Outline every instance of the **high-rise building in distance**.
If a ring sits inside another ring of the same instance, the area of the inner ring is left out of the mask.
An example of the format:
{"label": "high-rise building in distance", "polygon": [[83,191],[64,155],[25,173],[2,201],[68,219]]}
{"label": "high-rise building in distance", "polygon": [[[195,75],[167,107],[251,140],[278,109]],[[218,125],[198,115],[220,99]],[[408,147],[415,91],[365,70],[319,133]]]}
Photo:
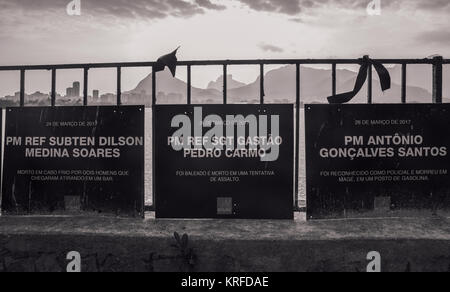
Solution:
{"label": "high-rise building in distance", "polygon": [[73,93],[75,97],[79,97],[80,95],[80,82],[74,82],[73,85]]}
{"label": "high-rise building in distance", "polygon": [[80,97],[80,82],[74,81],[72,87],[66,88],[66,97]]}

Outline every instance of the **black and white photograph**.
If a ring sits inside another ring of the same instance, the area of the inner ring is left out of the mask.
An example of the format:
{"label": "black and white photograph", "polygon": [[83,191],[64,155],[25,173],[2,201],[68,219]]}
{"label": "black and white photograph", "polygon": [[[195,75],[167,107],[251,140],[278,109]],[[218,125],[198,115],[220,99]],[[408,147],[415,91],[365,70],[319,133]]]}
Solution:
{"label": "black and white photograph", "polygon": [[450,273],[450,0],[0,0],[0,273],[150,273],[151,281],[169,289],[279,289],[288,283],[298,285],[299,273]]}

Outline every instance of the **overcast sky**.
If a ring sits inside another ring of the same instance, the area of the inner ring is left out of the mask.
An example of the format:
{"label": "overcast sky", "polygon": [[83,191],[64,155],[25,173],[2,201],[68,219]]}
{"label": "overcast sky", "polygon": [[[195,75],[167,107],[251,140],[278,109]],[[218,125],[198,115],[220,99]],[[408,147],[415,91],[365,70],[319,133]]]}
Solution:
{"label": "overcast sky", "polygon": [[[179,60],[208,59],[282,58],[355,58],[367,54],[380,58],[403,58],[424,57],[435,54],[450,56],[450,0],[381,0],[381,16],[369,16],[365,10],[371,0],[124,0],[81,0],[81,16],[68,16],[65,9],[70,0],[0,0],[0,65],[23,64],[97,62],[151,61],[181,45]],[[209,80],[217,78],[221,72],[217,70],[195,70],[195,85],[204,87]],[[257,69],[235,70],[235,77],[245,82],[251,82]],[[125,89],[131,89],[145,72],[135,69],[125,81]],[[115,74],[108,74],[97,74],[111,77]],[[184,79],[182,70],[179,77]],[[116,85],[111,81],[112,88]]]}

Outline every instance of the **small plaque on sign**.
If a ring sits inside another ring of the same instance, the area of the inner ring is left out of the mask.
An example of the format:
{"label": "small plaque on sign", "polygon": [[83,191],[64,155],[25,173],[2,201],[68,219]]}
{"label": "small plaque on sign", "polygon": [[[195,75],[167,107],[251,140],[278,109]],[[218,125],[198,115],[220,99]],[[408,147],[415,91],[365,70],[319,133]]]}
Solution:
{"label": "small plaque on sign", "polygon": [[233,215],[233,202],[232,198],[217,198],[217,214],[220,215]]}
{"label": "small plaque on sign", "polygon": [[374,200],[374,207],[375,211],[381,211],[386,212],[390,211],[391,207],[391,197],[376,197]]}
{"label": "small plaque on sign", "polygon": [[65,210],[69,212],[77,212],[81,210],[81,204],[80,197],[78,196],[66,196],[64,197],[65,203]]}

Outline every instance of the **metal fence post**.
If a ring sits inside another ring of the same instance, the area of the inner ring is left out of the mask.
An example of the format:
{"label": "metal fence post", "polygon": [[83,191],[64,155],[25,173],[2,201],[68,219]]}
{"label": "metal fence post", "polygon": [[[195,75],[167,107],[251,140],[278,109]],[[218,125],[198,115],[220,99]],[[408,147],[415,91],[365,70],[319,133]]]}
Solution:
{"label": "metal fence post", "polygon": [[20,72],[20,107],[24,107],[25,103],[25,71],[23,68]]}
{"label": "metal fence post", "polygon": [[156,88],[156,73],[155,66],[153,66],[152,69],[152,107],[157,103]]}
{"label": "metal fence post", "polygon": [[223,69],[223,104],[225,104],[226,105],[228,101],[227,98],[227,80],[227,74],[228,76],[227,70],[227,66],[228,65],[224,64]]}
{"label": "metal fence post", "polygon": [[264,104],[265,95],[264,82],[264,64],[260,64],[260,104]]}
{"label": "metal fence post", "polygon": [[369,64],[368,69],[368,89],[368,97],[367,95],[368,100],[368,104],[372,104],[373,102],[373,68],[372,64]]}
{"label": "metal fence post", "polygon": [[407,64],[405,63],[403,64],[402,65],[402,80],[401,97],[402,103],[406,103],[407,101],[407,96],[406,98],[407,90]]}
{"label": "metal fence post", "polygon": [[442,103],[443,91],[443,59],[442,55],[437,57],[433,58],[433,103]]}
{"label": "metal fence post", "polygon": [[117,106],[121,106],[122,104],[121,96],[122,91],[121,86],[121,67],[117,67]]}
{"label": "metal fence post", "polygon": [[191,70],[191,65],[188,65],[187,68],[187,104],[190,105],[191,105],[192,101],[191,99],[192,83],[191,77],[192,73]]}
{"label": "metal fence post", "polygon": [[333,63],[332,66],[332,94],[333,96],[336,95],[337,91],[337,67],[336,63]]}
{"label": "metal fence post", "polygon": [[300,64],[296,64],[296,106],[295,104],[296,112],[296,127],[295,160],[295,195],[294,210],[297,211],[300,209],[299,206],[299,178],[300,148],[300,107],[301,96],[300,88],[301,90],[300,83],[300,79],[301,75],[300,71],[301,69]]}
{"label": "metal fence post", "polygon": [[86,106],[88,105],[88,74],[89,68],[85,67],[84,70],[84,74],[83,91],[83,105]]}
{"label": "metal fence post", "polygon": [[51,106],[54,107],[55,107],[56,103],[56,69],[52,69],[51,72]]}
{"label": "metal fence post", "polygon": [[155,147],[156,149],[155,132],[156,134],[155,123],[156,119],[155,115],[156,111],[155,107],[157,102],[156,91],[157,90],[156,83],[156,75],[157,73],[155,69],[157,67],[153,66],[152,69],[152,206],[151,210],[154,211],[156,210],[156,190],[155,175],[156,167],[155,162],[156,158]]}

